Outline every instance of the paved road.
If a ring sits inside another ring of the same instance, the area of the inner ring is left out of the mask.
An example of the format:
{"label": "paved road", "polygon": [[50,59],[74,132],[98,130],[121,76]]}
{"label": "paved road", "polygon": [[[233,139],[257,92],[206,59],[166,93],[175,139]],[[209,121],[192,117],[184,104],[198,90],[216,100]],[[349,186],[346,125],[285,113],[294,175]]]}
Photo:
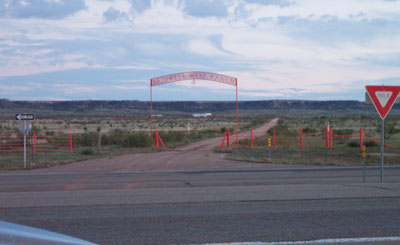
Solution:
{"label": "paved road", "polygon": [[0,180],[0,199],[1,203],[0,216],[3,220],[42,228],[71,235],[103,244],[196,244],[222,242],[287,241],[309,240],[331,238],[399,236],[400,218],[400,168],[394,167],[386,170],[386,184],[373,183],[379,180],[379,169],[368,169],[368,184],[361,184],[361,170],[357,168],[276,168],[264,169],[196,171],[127,172],[95,174],[81,173],[18,173],[2,174]]}

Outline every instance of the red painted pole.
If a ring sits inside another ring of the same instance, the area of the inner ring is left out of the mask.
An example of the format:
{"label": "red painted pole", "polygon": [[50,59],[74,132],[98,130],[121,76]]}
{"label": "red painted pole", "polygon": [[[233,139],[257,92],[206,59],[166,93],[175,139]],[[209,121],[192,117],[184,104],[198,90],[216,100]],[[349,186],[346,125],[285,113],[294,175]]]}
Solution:
{"label": "red painted pole", "polygon": [[36,152],[36,134],[37,133],[33,132],[33,150],[35,154]]}
{"label": "red painted pole", "polygon": [[333,146],[333,129],[331,126],[330,131],[330,138],[329,136],[330,140],[330,147],[332,150]]}
{"label": "red painted pole", "polygon": [[229,149],[230,145],[230,132],[228,128],[227,130],[227,146]]}
{"label": "red painted pole", "polygon": [[165,151],[166,149],[166,148],[160,136],[158,135],[159,140],[161,143],[164,149]]}
{"label": "red painted pole", "polygon": [[156,148],[159,149],[159,137],[160,139],[159,134],[157,129],[155,132],[156,144]]}
{"label": "red painted pole", "polygon": [[253,128],[251,128],[251,148],[253,148]]}
{"label": "red painted pole", "polygon": [[300,128],[300,145],[301,151],[303,148],[303,130],[304,129]]}
{"label": "red painted pole", "polygon": [[274,152],[276,149],[276,136],[275,127],[273,130],[273,142]]}
{"label": "red painted pole", "polygon": [[326,148],[329,148],[329,135],[328,128],[326,125],[325,129],[325,133],[326,143]]}
{"label": "red painted pole", "polygon": [[69,140],[70,152],[72,152],[72,133],[70,132],[69,136]]}
{"label": "red painted pole", "polygon": [[220,151],[222,149],[224,144],[227,133],[227,130],[224,134],[224,136],[221,143],[220,147]]}
{"label": "red painted pole", "polygon": [[236,80],[236,145],[239,146],[238,133],[238,89],[237,78]]}
{"label": "red painted pole", "polygon": [[360,147],[364,146],[363,145],[363,129],[364,128],[360,127]]}
{"label": "red painted pole", "polygon": [[152,80],[150,80],[150,146],[151,148],[153,144],[152,131]]}

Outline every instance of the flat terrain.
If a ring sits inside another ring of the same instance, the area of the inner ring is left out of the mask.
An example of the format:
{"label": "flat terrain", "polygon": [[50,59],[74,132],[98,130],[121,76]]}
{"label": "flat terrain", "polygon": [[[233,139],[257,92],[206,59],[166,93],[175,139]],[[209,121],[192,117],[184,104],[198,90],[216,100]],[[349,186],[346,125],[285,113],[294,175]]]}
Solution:
{"label": "flat terrain", "polygon": [[[152,154],[131,154],[109,159],[87,161],[49,168],[0,174],[0,216],[2,220],[46,229],[78,237],[102,244],[198,244],[224,242],[249,242],[306,241],[319,239],[381,237],[380,244],[396,244],[388,242],[388,237],[399,240],[400,232],[400,167],[392,166],[385,169],[385,184],[379,184],[379,168],[368,167],[367,184],[362,184],[361,167],[314,167],[248,163],[225,160],[222,155],[211,151],[219,144],[221,139],[212,139],[174,150]],[[254,133],[262,133],[274,124],[276,120]],[[359,239],[357,244],[364,244]]]}

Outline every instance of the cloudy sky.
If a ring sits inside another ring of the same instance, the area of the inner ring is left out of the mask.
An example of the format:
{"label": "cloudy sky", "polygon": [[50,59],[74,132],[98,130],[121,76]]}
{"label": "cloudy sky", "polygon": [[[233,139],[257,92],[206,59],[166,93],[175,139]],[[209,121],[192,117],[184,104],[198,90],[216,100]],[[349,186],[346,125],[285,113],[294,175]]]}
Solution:
{"label": "cloudy sky", "polygon": [[[15,100],[75,100],[82,99],[149,100],[149,78],[186,71],[207,71],[238,77],[239,100],[299,99],[320,100],[364,100],[364,85],[371,84],[400,85],[400,0],[177,0],[0,0],[0,97]],[[234,88],[225,84],[203,81],[188,81],[154,87],[153,100],[235,100]]]}

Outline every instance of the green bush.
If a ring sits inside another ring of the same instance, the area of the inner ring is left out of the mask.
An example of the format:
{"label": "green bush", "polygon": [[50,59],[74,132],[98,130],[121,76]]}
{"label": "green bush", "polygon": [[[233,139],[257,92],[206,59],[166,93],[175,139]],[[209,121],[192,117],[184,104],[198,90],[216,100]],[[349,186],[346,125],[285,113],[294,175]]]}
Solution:
{"label": "green bush", "polygon": [[91,149],[86,149],[81,152],[83,155],[93,155],[94,153],[95,152]]}
{"label": "green bush", "polygon": [[160,131],[159,134],[164,143],[166,143],[179,142],[183,140],[185,136],[185,133],[181,131]]}
{"label": "green bush", "polygon": [[149,146],[149,136],[147,133],[143,132],[135,132],[127,135],[122,142],[122,146],[127,147],[145,147]]}
{"label": "green bush", "polygon": [[377,143],[373,141],[368,141],[363,144],[367,147],[374,147],[378,146],[378,143]]}
{"label": "green bush", "polygon": [[354,141],[351,141],[347,143],[347,146],[350,147],[358,147],[359,149],[360,145],[359,143]]}
{"label": "green bush", "polygon": [[83,134],[78,134],[74,136],[74,143],[75,145],[84,146],[91,146],[93,142],[93,137],[91,133],[81,133]]}

